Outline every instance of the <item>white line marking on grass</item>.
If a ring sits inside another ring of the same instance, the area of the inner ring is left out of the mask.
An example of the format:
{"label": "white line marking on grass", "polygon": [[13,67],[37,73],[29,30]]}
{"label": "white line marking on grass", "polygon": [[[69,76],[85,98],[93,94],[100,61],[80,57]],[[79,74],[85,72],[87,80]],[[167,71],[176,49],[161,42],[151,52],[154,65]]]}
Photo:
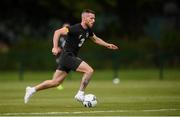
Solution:
{"label": "white line marking on grass", "polygon": [[98,111],[82,111],[66,112],[42,112],[26,113],[0,113],[0,116],[15,116],[20,115],[18,116],[25,115],[29,116],[32,115],[38,115],[36,116],[40,115],[38,116],[43,115],[56,115],[60,114],[58,115],[65,114],[78,114],[93,113],[110,113],[123,112],[121,113],[126,112],[157,112],[172,111],[180,111],[180,109],[154,109],[150,110],[114,110]]}

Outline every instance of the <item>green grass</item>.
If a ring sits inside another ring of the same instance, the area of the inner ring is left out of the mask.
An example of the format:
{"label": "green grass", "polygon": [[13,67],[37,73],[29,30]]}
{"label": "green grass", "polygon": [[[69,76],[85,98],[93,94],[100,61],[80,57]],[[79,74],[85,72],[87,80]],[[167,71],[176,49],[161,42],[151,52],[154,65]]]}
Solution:
{"label": "green grass", "polygon": [[[32,82],[25,82],[27,83],[19,82],[12,82],[4,83],[6,82],[0,84],[0,94],[1,92],[0,101],[0,115],[7,115],[5,114],[14,115],[33,115],[33,113],[39,115],[47,115],[47,112],[60,112],[52,115],[112,115],[180,115],[180,82],[170,81],[128,81],[122,82],[118,85],[114,85],[109,81],[92,81],[87,90],[88,93],[92,93],[96,95],[98,99],[98,103],[97,107],[89,109],[84,107],[79,103],[74,100],[73,97],[78,89],[79,83],[77,80],[76,82],[68,81],[63,83],[65,89],[60,91],[56,89],[51,89],[40,92],[34,95],[28,104],[24,105],[23,100],[25,86],[35,84],[37,83]],[[111,112],[100,112],[102,111],[113,111]],[[168,109],[164,110],[160,111],[160,109]],[[61,112],[68,112],[67,114]],[[174,108],[176,110],[170,110]],[[92,113],[93,110],[96,113]],[[77,112],[83,112],[81,113],[75,113]]]}
{"label": "green grass", "polygon": [[94,116],[92,115],[101,116],[113,116],[117,115],[128,116],[137,116],[141,115],[146,116],[155,116],[180,115],[180,86],[179,73],[178,71],[170,70],[166,71],[165,80],[158,80],[158,72],[152,70],[148,71],[144,70],[137,70],[135,71],[121,71],[121,78],[120,83],[116,85],[113,84],[111,78],[114,74],[110,71],[98,71],[93,77],[91,82],[87,88],[86,93],[92,93],[96,95],[98,100],[98,105],[94,108],[86,108],[80,103],[75,101],[73,98],[77,91],[79,87],[80,79],[80,74],[71,74],[71,79],[77,79],[75,80],[67,80],[63,83],[64,89],[62,90],[58,90],[54,88],[42,91],[37,93],[33,96],[28,104],[24,104],[23,99],[25,91],[25,87],[28,85],[35,85],[39,83],[45,79],[49,79],[53,72],[26,72],[24,81],[18,81],[18,74],[15,72],[8,72],[0,73],[0,116],[7,115],[11,116],[12,115],[18,116],[22,115],[31,116],[36,115],[41,116],[45,115],[52,116],[58,115],[57,116],[63,115],[68,116],[74,115],[75,116]]}

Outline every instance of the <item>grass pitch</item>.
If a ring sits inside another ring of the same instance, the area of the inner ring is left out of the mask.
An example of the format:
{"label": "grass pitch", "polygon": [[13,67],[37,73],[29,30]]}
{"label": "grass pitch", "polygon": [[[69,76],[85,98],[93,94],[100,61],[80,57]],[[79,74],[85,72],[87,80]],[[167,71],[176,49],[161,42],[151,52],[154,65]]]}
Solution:
{"label": "grass pitch", "polygon": [[[2,80],[0,83],[0,116],[13,116],[11,115],[20,116],[59,116],[63,115],[68,116],[95,116],[93,115],[100,116],[132,116],[136,115],[137,116],[141,115],[146,116],[155,116],[180,115],[180,80],[165,80],[161,81],[153,78],[148,80],[139,80],[133,79],[124,80],[126,79],[121,79],[119,84],[116,85],[112,83],[112,80],[93,80],[91,82],[87,88],[86,93],[92,93],[96,95],[98,100],[98,105],[94,108],[86,108],[80,103],[74,100],[74,96],[79,88],[80,78],[76,78],[79,80],[67,80],[63,83],[64,89],[62,90],[58,90],[55,88],[45,90],[37,93],[33,96],[28,104],[24,104],[23,99],[25,91],[25,87],[29,85],[35,85],[41,82],[38,80],[25,80],[20,82],[16,80],[11,81]],[[36,77],[38,74],[33,75],[31,72],[32,78]],[[98,76],[94,76],[95,79]],[[45,77],[46,75],[41,74]],[[38,75],[39,77],[42,75]]]}

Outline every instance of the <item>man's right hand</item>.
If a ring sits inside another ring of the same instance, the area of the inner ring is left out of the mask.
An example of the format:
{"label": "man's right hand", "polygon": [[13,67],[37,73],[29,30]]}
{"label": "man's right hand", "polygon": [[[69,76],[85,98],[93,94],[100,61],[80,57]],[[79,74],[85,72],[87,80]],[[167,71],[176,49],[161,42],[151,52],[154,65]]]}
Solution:
{"label": "man's right hand", "polygon": [[60,54],[61,49],[58,47],[53,47],[52,50],[53,55],[56,55],[54,56],[58,55],[59,52]]}

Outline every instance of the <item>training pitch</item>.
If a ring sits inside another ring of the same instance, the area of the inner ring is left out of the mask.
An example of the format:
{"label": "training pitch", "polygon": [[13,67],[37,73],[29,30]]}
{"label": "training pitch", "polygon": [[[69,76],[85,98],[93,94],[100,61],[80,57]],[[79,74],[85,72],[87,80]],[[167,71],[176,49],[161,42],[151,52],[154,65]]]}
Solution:
{"label": "training pitch", "polygon": [[170,80],[148,79],[144,80],[144,79],[139,80],[133,79],[126,80],[120,79],[120,83],[116,85],[112,83],[112,80],[96,80],[96,75],[91,82],[87,88],[86,93],[93,93],[98,98],[98,103],[96,107],[92,108],[86,108],[80,103],[74,100],[74,96],[78,89],[80,81],[79,78],[74,78],[78,80],[66,80],[63,84],[64,90],[59,90],[55,88],[50,89],[38,92],[32,97],[28,104],[24,104],[23,99],[25,91],[25,87],[28,85],[35,85],[41,82],[38,80],[27,80],[21,81],[15,80],[9,81],[11,80],[5,81],[5,80],[0,82],[0,116],[59,116],[63,115],[68,116],[95,116],[93,115],[100,116],[137,116],[141,115],[146,116],[161,116],[176,115],[180,115],[180,80]]}

